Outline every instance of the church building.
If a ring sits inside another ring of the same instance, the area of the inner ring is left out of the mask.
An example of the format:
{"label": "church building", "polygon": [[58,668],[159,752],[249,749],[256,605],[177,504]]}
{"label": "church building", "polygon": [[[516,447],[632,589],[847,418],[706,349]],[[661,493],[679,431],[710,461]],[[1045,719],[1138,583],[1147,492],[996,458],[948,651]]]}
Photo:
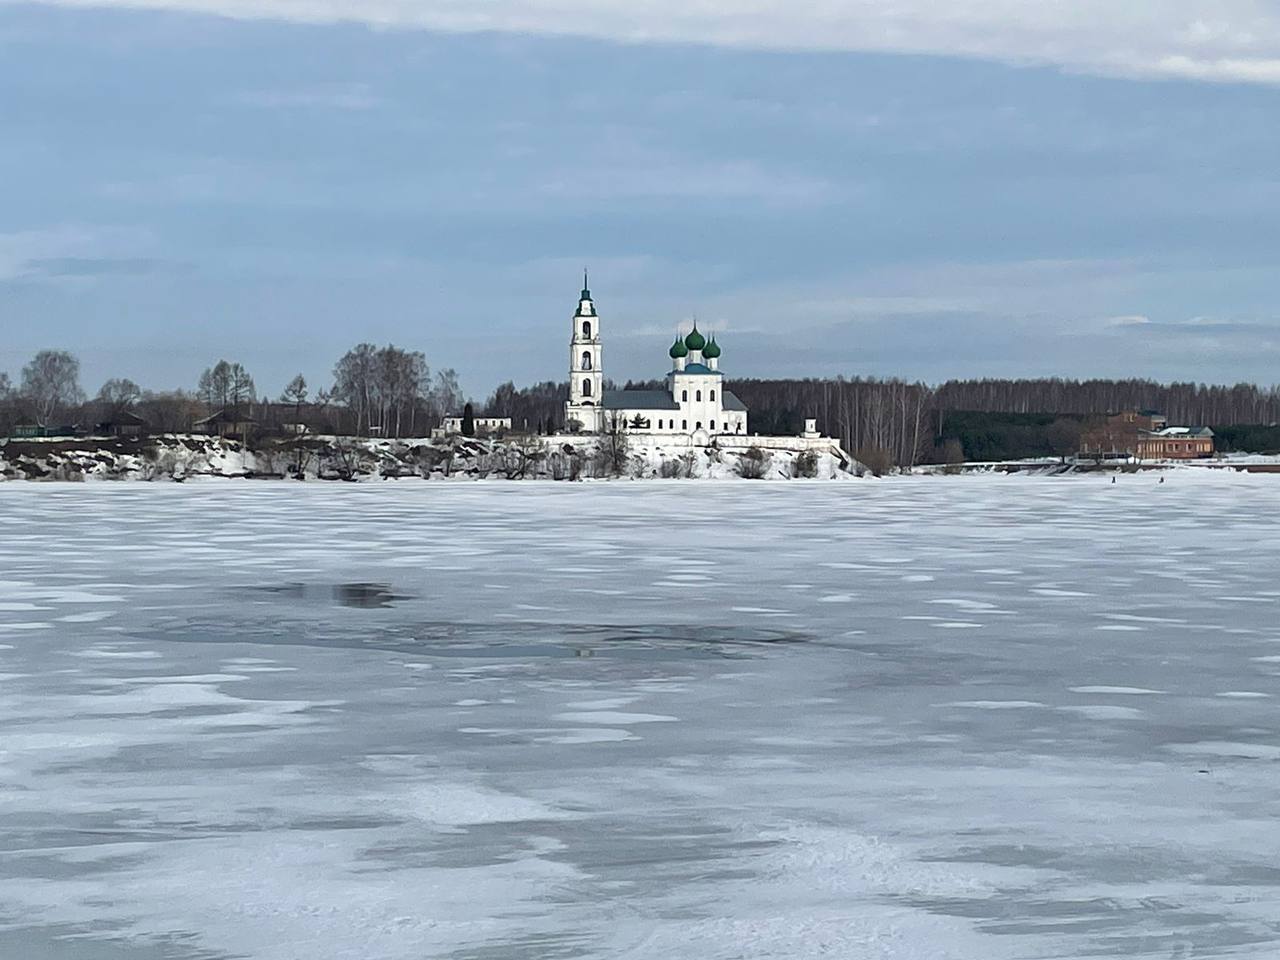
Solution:
{"label": "church building", "polygon": [[677,336],[668,353],[672,366],[666,377],[665,390],[604,390],[601,325],[584,275],[584,284],[573,320],[570,354],[569,397],[565,407],[568,428],[597,434],[618,428],[633,433],[688,436],[695,445],[706,445],[717,435],[744,435],[747,429],[747,408],[733,393],[724,389],[719,363],[722,351],[713,334],[709,341],[695,327],[683,338]]}

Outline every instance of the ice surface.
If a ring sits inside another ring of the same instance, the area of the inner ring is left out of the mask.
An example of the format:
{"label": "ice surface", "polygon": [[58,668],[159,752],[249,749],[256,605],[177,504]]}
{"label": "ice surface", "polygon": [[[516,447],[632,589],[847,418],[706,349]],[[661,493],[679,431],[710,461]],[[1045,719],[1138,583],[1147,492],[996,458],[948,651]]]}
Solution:
{"label": "ice surface", "polygon": [[1186,471],[1155,478],[940,477],[842,483],[360,484],[0,485],[0,957],[18,960],[377,960],[553,958],[860,958],[998,960],[1047,957],[1270,958],[1280,955],[1279,690],[1280,485],[1274,477]]}

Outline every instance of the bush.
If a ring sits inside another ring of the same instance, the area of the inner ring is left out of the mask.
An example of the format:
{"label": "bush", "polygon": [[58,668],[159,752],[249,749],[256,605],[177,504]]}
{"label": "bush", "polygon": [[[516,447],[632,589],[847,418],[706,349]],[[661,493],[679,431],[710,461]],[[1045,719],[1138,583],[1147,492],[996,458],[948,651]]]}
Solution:
{"label": "bush", "polygon": [[818,474],[818,457],[815,451],[807,449],[797,454],[792,463],[792,476],[798,478],[816,478]]}
{"label": "bush", "polygon": [[888,450],[882,447],[874,446],[867,446],[859,449],[855,454],[855,459],[861,463],[877,477],[882,476],[892,468],[892,458]]}
{"label": "bush", "polygon": [[764,477],[767,459],[765,452],[757,446],[752,446],[739,455],[736,471],[739,476],[745,479],[760,479]]}

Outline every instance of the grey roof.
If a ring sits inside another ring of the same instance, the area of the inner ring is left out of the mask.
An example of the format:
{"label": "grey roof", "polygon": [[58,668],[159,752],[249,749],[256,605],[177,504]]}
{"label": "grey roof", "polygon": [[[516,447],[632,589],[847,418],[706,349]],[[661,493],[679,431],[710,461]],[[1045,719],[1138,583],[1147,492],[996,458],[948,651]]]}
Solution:
{"label": "grey roof", "polygon": [[602,407],[606,409],[667,410],[678,410],[679,406],[671,395],[663,390],[606,390],[604,393]]}
{"label": "grey roof", "polygon": [[729,411],[737,411],[746,412],[748,408],[733,392],[726,390],[722,392],[722,409]]}

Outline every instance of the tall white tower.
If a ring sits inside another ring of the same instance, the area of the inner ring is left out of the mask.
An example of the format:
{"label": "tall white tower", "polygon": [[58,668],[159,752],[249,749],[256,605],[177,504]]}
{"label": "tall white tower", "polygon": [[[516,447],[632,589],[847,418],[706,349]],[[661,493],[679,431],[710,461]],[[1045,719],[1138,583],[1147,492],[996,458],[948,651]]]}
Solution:
{"label": "tall white tower", "polygon": [[570,427],[575,420],[583,431],[599,432],[603,425],[603,392],[602,347],[598,317],[590,293],[586,271],[584,271],[584,282],[578,306],[573,317],[573,331],[570,344],[569,397],[566,407],[566,425]]}

